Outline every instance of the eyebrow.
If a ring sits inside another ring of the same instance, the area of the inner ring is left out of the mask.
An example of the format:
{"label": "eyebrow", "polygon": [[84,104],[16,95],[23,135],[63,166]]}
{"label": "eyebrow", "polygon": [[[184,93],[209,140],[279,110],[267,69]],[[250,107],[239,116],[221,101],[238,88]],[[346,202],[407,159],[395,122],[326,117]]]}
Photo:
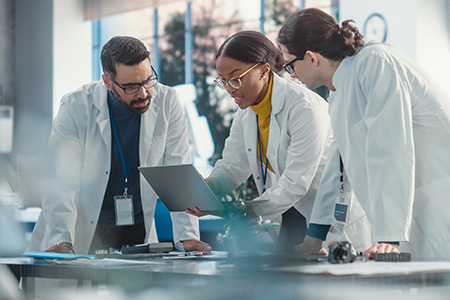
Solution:
{"label": "eyebrow", "polygon": [[[226,75],[231,76],[231,74],[232,74],[240,70],[242,70],[238,68],[233,70]],[[223,79],[223,75],[219,74],[218,73],[219,77],[222,77]]]}
{"label": "eyebrow", "polygon": [[131,83],[121,84],[125,87],[128,86],[137,85],[141,85],[139,84],[144,83],[150,80],[151,78],[152,80],[153,74],[151,75],[145,80],[139,83]]}

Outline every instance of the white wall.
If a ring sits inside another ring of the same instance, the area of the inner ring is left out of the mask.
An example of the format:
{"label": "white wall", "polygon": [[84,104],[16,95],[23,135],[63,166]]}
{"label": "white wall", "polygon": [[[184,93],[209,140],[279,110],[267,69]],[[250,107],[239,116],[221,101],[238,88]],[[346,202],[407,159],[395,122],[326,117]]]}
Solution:
{"label": "white wall", "polygon": [[54,18],[53,29],[53,115],[54,117],[58,111],[60,100],[63,95],[76,89],[92,80],[92,26],[90,21],[84,21],[83,12],[83,0],[53,0],[53,14]]}
{"label": "white wall", "polygon": [[340,21],[348,19],[353,19],[356,23],[355,25],[363,32],[364,23],[366,19],[370,14],[375,12],[380,13],[386,18],[388,25],[388,33],[386,43],[391,44],[400,49],[417,61],[426,71],[430,73],[440,85],[450,93],[449,85],[450,79],[450,45],[448,25],[448,0],[340,0]]}
{"label": "white wall", "polygon": [[448,0],[420,0],[417,28],[417,42],[416,46],[417,52],[417,59],[435,78],[447,91],[450,95],[450,34],[448,25],[450,14],[450,4]]}

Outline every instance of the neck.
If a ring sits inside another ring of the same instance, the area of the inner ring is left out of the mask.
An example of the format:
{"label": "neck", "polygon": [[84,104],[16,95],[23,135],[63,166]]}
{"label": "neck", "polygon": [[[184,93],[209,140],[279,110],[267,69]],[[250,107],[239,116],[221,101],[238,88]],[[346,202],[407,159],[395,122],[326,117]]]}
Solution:
{"label": "neck", "polygon": [[331,91],[336,91],[336,90],[332,83],[333,77],[340,64],[342,61],[343,60],[336,61],[332,60],[328,60],[328,67],[325,75],[327,79],[326,82],[327,82],[326,85]]}
{"label": "neck", "polygon": [[264,86],[255,104],[253,105],[256,105],[260,103],[265,97],[268,91],[270,80],[272,75],[273,74],[269,73],[269,76],[266,78]]}

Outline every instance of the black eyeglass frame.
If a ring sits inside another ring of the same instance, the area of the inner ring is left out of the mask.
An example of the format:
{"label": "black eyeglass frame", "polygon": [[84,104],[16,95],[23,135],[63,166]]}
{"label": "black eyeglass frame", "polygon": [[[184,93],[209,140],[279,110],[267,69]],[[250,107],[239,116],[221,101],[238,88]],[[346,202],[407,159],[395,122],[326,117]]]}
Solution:
{"label": "black eyeglass frame", "polygon": [[304,53],[302,56],[298,56],[292,60],[284,64],[283,67],[287,73],[292,74],[294,71],[294,67],[291,65],[295,62],[304,58]]}
{"label": "black eyeglass frame", "polygon": [[[158,82],[159,78],[156,72],[152,66],[151,67],[152,71],[154,75],[154,78],[153,76],[141,83],[134,83],[129,85],[133,86],[137,86],[136,90],[132,92],[127,92],[127,89],[130,89],[131,87],[125,87],[120,84],[108,75],[107,76],[110,80],[124,91],[124,93],[128,95],[137,93],[141,88],[142,86],[146,89],[148,89],[154,87]],[[146,84],[149,84],[150,82],[150,86],[146,86]]]}

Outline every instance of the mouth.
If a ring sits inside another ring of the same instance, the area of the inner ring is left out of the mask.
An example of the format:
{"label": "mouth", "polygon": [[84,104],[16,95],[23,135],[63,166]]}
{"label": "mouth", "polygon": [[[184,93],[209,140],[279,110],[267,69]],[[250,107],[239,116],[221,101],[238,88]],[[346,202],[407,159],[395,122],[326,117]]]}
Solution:
{"label": "mouth", "polygon": [[139,101],[134,101],[134,103],[132,103],[133,106],[137,108],[141,108],[145,107],[149,104],[149,100],[147,99]]}
{"label": "mouth", "polygon": [[148,106],[146,105],[150,102],[147,100],[146,101],[137,103],[134,105],[137,107],[143,107]]}
{"label": "mouth", "polygon": [[244,99],[244,97],[234,96],[232,96],[232,97],[237,105],[239,105]]}

